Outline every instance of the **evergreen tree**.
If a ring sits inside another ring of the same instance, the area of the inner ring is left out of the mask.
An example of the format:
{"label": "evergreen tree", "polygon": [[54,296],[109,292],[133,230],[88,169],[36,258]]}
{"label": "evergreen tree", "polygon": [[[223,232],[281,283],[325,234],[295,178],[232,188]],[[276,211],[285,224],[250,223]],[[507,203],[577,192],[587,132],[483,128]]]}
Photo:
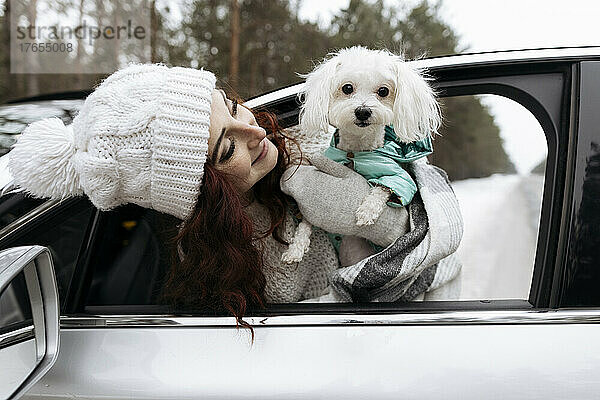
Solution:
{"label": "evergreen tree", "polygon": [[499,129],[486,107],[475,96],[460,96],[441,100],[444,122],[439,134],[434,141],[434,151],[430,158],[431,162],[446,170],[451,180],[485,177],[495,173],[516,173],[515,169],[503,147]]}
{"label": "evergreen tree", "polygon": [[334,46],[339,49],[340,48],[360,45],[372,48],[385,48],[393,52],[400,53],[400,31],[398,26],[399,22],[396,16],[397,12],[395,8],[387,7],[384,6],[383,0],[378,0],[374,2],[368,2],[364,0],[351,0],[346,9],[343,9],[333,17],[329,30]]}
{"label": "evergreen tree", "polygon": [[461,53],[465,50],[458,47],[458,38],[447,24],[441,20],[438,12],[442,3],[430,4],[428,0],[424,0],[409,12],[405,18],[397,25],[399,32],[399,37],[402,42],[402,49],[407,58],[412,59],[419,58],[425,56],[432,57],[444,55]]}
{"label": "evergreen tree", "polygon": [[[240,3],[239,27],[240,31],[238,60],[239,68],[235,88],[238,95],[245,98],[300,81],[296,72],[306,72],[312,68],[311,60],[318,58],[331,46],[327,33],[320,30],[316,24],[300,21],[297,14],[298,3],[291,4],[284,0],[246,0]],[[187,65],[202,65],[215,72],[226,87],[230,84],[231,52],[231,0],[195,0],[190,6],[188,15],[183,24],[187,48],[185,55],[177,57]]]}

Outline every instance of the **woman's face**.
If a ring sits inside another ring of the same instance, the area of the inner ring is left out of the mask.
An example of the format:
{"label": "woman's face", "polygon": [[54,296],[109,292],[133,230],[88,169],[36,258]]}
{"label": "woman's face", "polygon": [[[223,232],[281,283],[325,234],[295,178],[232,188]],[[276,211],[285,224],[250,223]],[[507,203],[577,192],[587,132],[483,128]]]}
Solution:
{"label": "woman's face", "polygon": [[241,194],[247,194],[253,186],[257,182],[273,169],[277,163],[278,151],[274,144],[266,138],[266,133],[264,129],[258,126],[254,116],[248,109],[229,100],[222,90],[216,89],[212,91],[212,97],[208,147],[208,159],[215,168],[233,176],[232,183]]}

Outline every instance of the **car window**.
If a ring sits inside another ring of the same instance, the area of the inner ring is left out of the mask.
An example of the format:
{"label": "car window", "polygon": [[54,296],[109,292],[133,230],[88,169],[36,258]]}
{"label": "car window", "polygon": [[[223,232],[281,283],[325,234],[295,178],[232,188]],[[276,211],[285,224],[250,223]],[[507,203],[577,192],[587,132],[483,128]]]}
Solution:
{"label": "car window", "polygon": [[[448,175],[460,207],[464,225],[463,237],[456,254],[462,265],[459,277],[436,291],[417,298],[430,301],[443,300],[528,300],[532,283],[541,213],[548,148],[546,134],[536,117],[524,106],[507,97],[489,94],[449,96],[440,99],[444,122],[433,142],[433,152],[428,158],[429,162],[444,169]],[[298,125],[287,130],[292,136],[300,134]],[[317,149],[321,151],[329,145],[329,140],[321,141]],[[330,135],[336,129],[330,125]]]}
{"label": "car window", "polygon": [[101,228],[97,235],[89,267],[92,277],[86,301],[86,306],[123,305],[138,305],[161,304],[160,298],[163,281],[173,256],[172,239],[176,231],[179,220],[168,215],[134,205],[126,205],[109,212],[101,212]]}
{"label": "car window", "polygon": [[[534,263],[544,180],[544,160],[547,152],[545,134],[536,119],[527,109],[510,99],[494,95],[449,97],[442,99],[445,124],[434,143],[434,153],[430,161],[448,171],[464,217],[465,233],[457,253],[463,264],[459,300],[528,299]],[[102,213],[103,223],[95,244],[91,264],[92,277],[85,305],[91,309],[98,306],[119,306],[161,304],[160,294],[165,275],[172,261],[173,249],[169,239],[174,236],[177,220],[156,212],[133,205]],[[442,295],[428,300],[449,300]]]}
{"label": "car window", "polygon": [[[7,154],[23,130],[31,123],[41,119],[54,117],[59,118],[66,124],[70,123],[83,104],[83,100],[47,100],[0,105],[0,156]],[[11,191],[10,185],[11,179],[7,167],[8,159],[4,156],[0,160],[0,169],[4,171],[0,178],[0,187],[8,191],[0,197],[0,230],[43,203],[44,199],[33,198],[21,192]]]}
{"label": "car window", "polygon": [[444,117],[444,125],[434,143],[434,151],[429,161],[447,171],[460,204],[464,225],[463,237],[457,253],[463,265],[461,276],[461,300],[503,299],[528,299],[531,285],[536,252],[543,192],[547,143],[543,129],[533,114],[520,104],[506,97],[495,95],[445,97],[441,100]]}
{"label": "car window", "polygon": [[27,245],[39,245],[48,247],[53,260],[61,305],[64,306],[67,293],[80,252],[90,226],[91,218],[95,209],[86,198],[70,199],[65,205],[58,205],[55,210],[50,210],[45,216],[39,217],[28,225],[1,239],[0,245],[1,249]]}

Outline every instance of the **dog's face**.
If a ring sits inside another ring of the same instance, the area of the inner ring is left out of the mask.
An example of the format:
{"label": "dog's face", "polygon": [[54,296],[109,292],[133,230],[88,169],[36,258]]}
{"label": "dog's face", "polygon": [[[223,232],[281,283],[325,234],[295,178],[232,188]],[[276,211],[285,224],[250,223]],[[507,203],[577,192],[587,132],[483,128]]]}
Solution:
{"label": "dog's face", "polygon": [[373,60],[361,60],[357,62],[340,62],[333,78],[333,90],[328,107],[328,120],[330,124],[340,129],[345,134],[352,134],[361,135],[369,127],[382,131],[384,126],[393,123],[393,113],[396,85],[391,65],[376,65]]}
{"label": "dog's face", "polygon": [[379,132],[383,135],[383,126],[393,124],[397,135],[403,142],[410,142],[422,139],[435,133],[439,127],[441,118],[438,105],[432,90],[420,73],[412,68],[399,57],[385,50],[370,50],[359,46],[341,50],[322,63],[306,76],[305,99],[301,109],[300,122],[302,129],[307,132],[327,131],[328,125],[333,125],[345,134],[362,136],[368,133]]}

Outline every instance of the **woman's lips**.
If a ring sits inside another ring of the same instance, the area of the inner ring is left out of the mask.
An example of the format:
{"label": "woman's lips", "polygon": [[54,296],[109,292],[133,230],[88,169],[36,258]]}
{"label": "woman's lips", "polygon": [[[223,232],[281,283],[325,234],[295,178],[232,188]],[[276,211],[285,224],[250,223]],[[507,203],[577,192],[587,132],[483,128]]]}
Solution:
{"label": "woman's lips", "polygon": [[253,165],[257,162],[264,158],[267,152],[267,142],[266,144],[267,139],[265,137],[260,143],[259,145],[262,145],[262,149],[260,154],[259,154],[258,158],[253,161],[252,164]]}

